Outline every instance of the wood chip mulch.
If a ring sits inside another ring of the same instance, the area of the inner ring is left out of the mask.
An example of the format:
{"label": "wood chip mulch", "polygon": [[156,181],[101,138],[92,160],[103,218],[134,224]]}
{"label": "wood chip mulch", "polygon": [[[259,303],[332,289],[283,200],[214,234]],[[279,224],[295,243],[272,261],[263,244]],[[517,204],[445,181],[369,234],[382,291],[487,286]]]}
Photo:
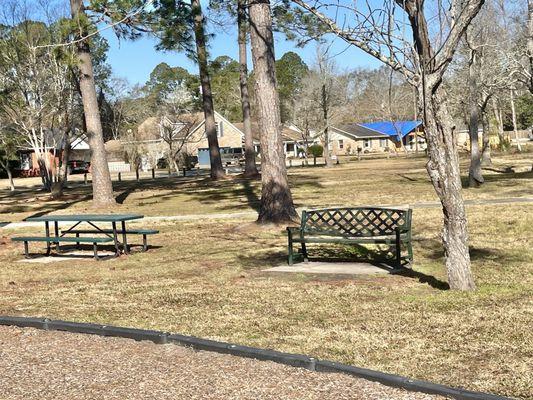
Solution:
{"label": "wood chip mulch", "polygon": [[443,399],[443,397],[405,391],[341,374],[318,373],[273,363],[202,351],[198,351],[172,344],[162,345],[119,338],[107,338],[96,336],[53,331],[44,331],[26,328],[0,327],[0,398],[13,400],[20,399],[176,399],[354,399],[400,399],[404,400]]}

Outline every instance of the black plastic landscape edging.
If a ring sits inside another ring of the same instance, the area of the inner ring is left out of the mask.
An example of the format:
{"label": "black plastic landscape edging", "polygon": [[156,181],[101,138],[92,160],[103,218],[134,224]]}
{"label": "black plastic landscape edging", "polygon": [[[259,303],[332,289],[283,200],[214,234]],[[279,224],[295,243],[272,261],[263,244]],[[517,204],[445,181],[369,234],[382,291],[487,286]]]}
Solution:
{"label": "black plastic landscape edging", "polygon": [[139,341],[146,340],[158,344],[173,343],[199,350],[209,351],[243,357],[270,361],[295,367],[304,368],[313,371],[329,373],[333,372],[349,374],[361,378],[378,382],[387,386],[413,391],[439,395],[461,400],[507,400],[511,398],[461,389],[386,373],[325,360],[320,360],[304,355],[280,352],[273,350],[256,348],[177,334],[172,334],[160,331],[118,327],[88,323],[83,323],[35,318],[21,317],[0,316],[0,325],[9,326],[28,327],[50,331],[65,331],[74,333],[93,334],[103,336],[127,338]]}

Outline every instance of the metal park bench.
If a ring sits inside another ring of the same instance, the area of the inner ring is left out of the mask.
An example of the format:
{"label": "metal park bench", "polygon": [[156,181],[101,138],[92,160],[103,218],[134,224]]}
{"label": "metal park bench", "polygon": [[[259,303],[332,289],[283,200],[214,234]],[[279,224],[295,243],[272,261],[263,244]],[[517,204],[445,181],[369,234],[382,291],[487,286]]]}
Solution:
{"label": "metal park bench", "polygon": [[413,255],[411,240],[411,224],[412,210],[366,207],[358,207],[356,208],[337,208],[302,211],[300,227],[287,227],[288,237],[288,264],[292,266],[294,259],[293,243],[300,243],[304,261],[308,261],[308,256],[306,244],[311,243],[357,244],[382,244],[393,245],[395,249],[396,264],[397,268],[401,268],[401,248],[402,244],[407,247],[409,263],[412,263]]}
{"label": "metal park bench", "polygon": [[[144,216],[135,214],[101,214],[85,215],[81,215],[48,215],[27,218],[26,221],[35,221],[44,222],[45,226],[45,236],[36,236],[12,237],[13,241],[24,242],[24,250],[26,258],[30,258],[29,249],[29,242],[45,242],[47,247],[46,256],[50,255],[52,245],[56,244],[56,251],[59,252],[60,248],[60,243],[75,243],[78,248],[81,243],[89,243],[93,245],[94,258],[98,260],[98,244],[113,242],[115,249],[115,258],[122,253],[129,254],[127,235],[143,235],[143,251],[146,251],[148,247],[147,240],[147,235],[158,234],[158,230],[144,229],[127,229],[125,222],[144,218]],[[70,222],[75,224],[71,227],[60,232],[59,227],[59,222]],[[76,227],[82,223],[86,223],[92,227],[91,229],[76,229]],[[103,229],[97,224],[110,223],[112,229]],[[51,236],[50,229],[50,223],[54,223],[54,232]],[[80,234],[91,234],[91,237],[81,237]],[[68,237],[69,234],[75,234],[77,237]],[[120,236],[123,242],[118,241]]]}

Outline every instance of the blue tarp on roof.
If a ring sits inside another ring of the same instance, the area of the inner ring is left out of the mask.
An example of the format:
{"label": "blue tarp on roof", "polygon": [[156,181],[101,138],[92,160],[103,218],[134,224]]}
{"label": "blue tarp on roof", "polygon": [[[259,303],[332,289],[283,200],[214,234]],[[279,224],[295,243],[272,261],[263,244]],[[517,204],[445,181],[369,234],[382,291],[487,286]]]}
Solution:
{"label": "blue tarp on roof", "polygon": [[366,128],[391,136],[397,137],[400,132],[402,137],[403,137],[413,131],[423,123],[420,121],[379,121],[381,122],[363,123],[359,124]]}

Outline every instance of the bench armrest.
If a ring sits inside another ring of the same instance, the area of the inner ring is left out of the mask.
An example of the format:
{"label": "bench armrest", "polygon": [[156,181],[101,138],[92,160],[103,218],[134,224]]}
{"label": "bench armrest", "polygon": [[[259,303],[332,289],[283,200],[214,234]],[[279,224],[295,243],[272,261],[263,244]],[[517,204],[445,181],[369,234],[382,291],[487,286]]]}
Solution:
{"label": "bench armrest", "polygon": [[296,235],[302,239],[303,239],[303,231],[301,227],[297,226],[293,226],[291,227],[287,227],[286,229],[290,240],[292,240],[293,235]]}

